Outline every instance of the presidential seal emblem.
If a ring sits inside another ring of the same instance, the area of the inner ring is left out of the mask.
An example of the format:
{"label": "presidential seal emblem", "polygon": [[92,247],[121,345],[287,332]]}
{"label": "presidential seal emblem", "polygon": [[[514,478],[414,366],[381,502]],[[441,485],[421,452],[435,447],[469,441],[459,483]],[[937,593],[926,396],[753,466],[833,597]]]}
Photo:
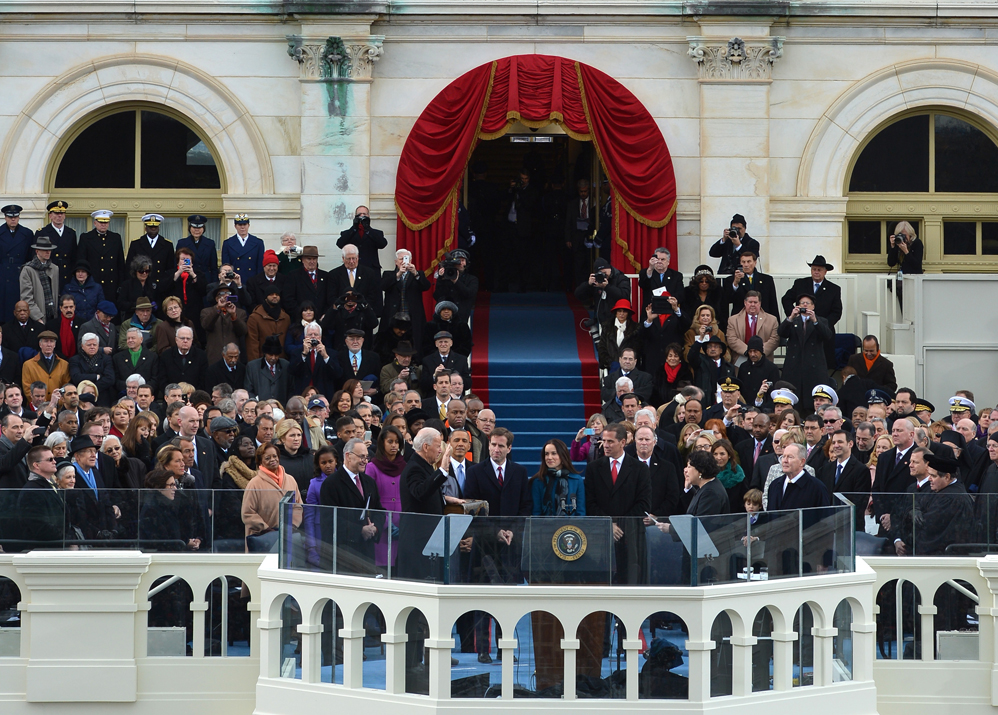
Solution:
{"label": "presidential seal emblem", "polygon": [[572,525],[561,526],[552,536],[552,549],[558,558],[565,561],[575,561],[584,555],[587,545],[586,536],[579,527]]}

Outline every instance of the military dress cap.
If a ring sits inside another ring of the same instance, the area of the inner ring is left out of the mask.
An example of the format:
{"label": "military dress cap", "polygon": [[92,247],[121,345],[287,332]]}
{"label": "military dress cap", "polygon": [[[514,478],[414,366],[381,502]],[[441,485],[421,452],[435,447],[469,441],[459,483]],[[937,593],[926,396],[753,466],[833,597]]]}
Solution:
{"label": "military dress cap", "polygon": [[143,309],[152,309],[152,303],[148,297],[142,296],[137,299],[135,306],[136,311]]}
{"label": "military dress cap", "polygon": [[955,412],[974,411],[976,408],[976,404],[965,396],[954,396],[949,399],[950,411]]}
{"label": "military dress cap", "polygon": [[93,441],[89,436],[77,436],[72,441],[70,445],[70,454],[75,454],[86,449],[96,449],[96,446]]}
{"label": "military dress cap", "polygon": [[934,412],[936,408],[932,403],[927,400],[923,398],[916,399],[914,411],[916,412],[929,412],[930,414]]}
{"label": "military dress cap", "polygon": [[317,246],[304,246],[300,258],[317,258],[324,257],[320,254],[319,254]]}
{"label": "military dress cap", "polygon": [[456,304],[450,301],[444,301],[437,303],[434,310],[435,315],[439,315],[445,308],[451,310],[454,315],[458,314],[459,310]]}
{"label": "military dress cap", "polygon": [[18,217],[23,209],[18,205],[12,204],[3,207],[1,209],[4,215],[10,217]]}
{"label": "military dress cap", "polygon": [[164,220],[164,216],[154,213],[146,213],[141,219],[146,226],[159,226]]}
{"label": "military dress cap", "polygon": [[250,222],[249,215],[246,213],[237,213],[234,217],[234,224],[247,224]]}
{"label": "military dress cap", "polygon": [[237,424],[235,420],[225,416],[220,416],[213,419],[210,424],[210,431],[212,432],[232,430],[237,430]]}
{"label": "military dress cap", "polygon": [[835,268],[832,264],[828,263],[823,256],[819,254],[820,255],[816,255],[813,261],[806,264],[810,267],[819,267],[824,268],[829,271],[831,271]]}
{"label": "military dress cap", "polygon": [[51,202],[47,206],[47,212],[63,213],[69,208],[68,203],[64,201],[59,200]]}
{"label": "military dress cap", "polygon": [[34,244],[29,247],[33,250],[44,250],[51,251],[56,249],[56,247],[48,236],[36,236]]}
{"label": "military dress cap", "polygon": [[453,340],[453,336],[450,332],[446,331],[438,331],[434,337],[434,341],[442,339],[449,339]]}
{"label": "military dress cap", "polygon": [[727,377],[724,382],[718,385],[722,392],[736,392],[740,390],[742,386],[740,381],[735,378]]}
{"label": "military dress cap", "polygon": [[833,405],[838,405],[838,396],[835,390],[828,385],[820,384],[813,388],[812,393],[812,397],[823,397],[831,401]]}
{"label": "military dress cap", "polygon": [[777,389],[772,392],[772,399],[775,404],[788,404],[792,406],[796,405],[798,402],[798,398],[791,390],[785,389]]}
{"label": "military dress cap", "polygon": [[409,341],[400,341],[393,350],[394,354],[401,356],[412,356],[416,354],[416,352]]}
{"label": "military dress cap", "polygon": [[105,314],[113,317],[118,314],[117,308],[113,302],[105,300],[98,303],[96,307],[97,310]]}
{"label": "military dress cap", "polygon": [[879,388],[874,388],[866,392],[866,401],[868,405],[879,404],[889,404],[892,400],[891,395],[885,391]]}
{"label": "military dress cap", "polygon": [[58,340],[58,336],[52,331],[45,330],[41,332],[38,336],[39,340],[43,339],[47,339]]}
{"label": "military dress cap", "polygon": [[114,213],[109,210],[99,210],[92,212],[91,217],[98,221],[105,222],[109,222]]}
{"label": "military dress cap", "polygon": [[206,225],[207,219],[205,216],[199,214],[195,214],[187,217],[188,222],[190,227],[197,228],[202,228]]}
{"label": "military dress cap", "polygon": [[357,337],[363,337],[367,335],[363,330],[356,328],[352,328],[345,331],[344,335],[348,337],[352,336]]}

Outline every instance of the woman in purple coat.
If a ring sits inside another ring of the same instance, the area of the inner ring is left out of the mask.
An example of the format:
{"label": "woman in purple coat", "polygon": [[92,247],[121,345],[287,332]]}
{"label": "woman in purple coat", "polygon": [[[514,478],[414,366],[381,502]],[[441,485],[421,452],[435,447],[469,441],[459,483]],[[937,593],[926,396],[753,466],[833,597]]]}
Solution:
{"label": "woman in purple coat", "polygon": [[401,510],[400,477],[406,463],[402,456],[403,437],[400,431],[395,427],[388,425],[383,427],[379,436],[375,458],[367,464],[366,473],[375,480],[381,498],[382,506],[387,510],[393,512],[391,528],[382,529],[382,534],[376,548],[376,563],[380,566],[388,566],[388,546],[389,532],[392,532],[392,566],[396,563],[399,545],[397,538],[399,519],[398,514]]}
{"label": "woman in purple coat", "polygon": [[316,505],[311,508],[305,509],[303,516],[308,563],[317,568],[320,563],[320,544],[322,543],[319,498],[321,488],[324,481],[335,472],[339,465],[336,450],[331,446],[327,445],[319,449],[314,456],[315,476],[310,480],[306,498],[306,505]]}

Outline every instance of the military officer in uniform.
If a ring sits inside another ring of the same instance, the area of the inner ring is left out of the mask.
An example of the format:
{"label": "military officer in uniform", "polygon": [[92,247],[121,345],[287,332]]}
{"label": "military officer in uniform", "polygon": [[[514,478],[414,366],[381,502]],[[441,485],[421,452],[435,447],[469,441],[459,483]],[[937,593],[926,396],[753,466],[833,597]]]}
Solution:
{"label": "military officer in uniform", "polygon": [[94,229],[80,236],[76,259],[85,261],[92,267],[94,280],[102,287],[105,296],[117,296],[119,284],[127,277],[124,251],[120,234],[109,231],[109,223],[114,212],[107,210],[99,210],[91,213],[94,223]]}
{"label": "military officer in uniform", "polygon": [[66,211],[68,207],[67,202],[59,200],[49,203],[47,207],[50,223],[35,233],[36,240],[43,236],[47,237],[55,247],[51,257],[51,262],[59,267],[59,291],[70,280],[72,270],[76,263],[77,245],[77,235],[75,230],[65,225]]}
{"label": "military officer in uniform", "polygon": [[195,272],[200,275],[211,276],[218,274],[218,258],[217,247],[213,240],[204,236],[207,219],[204,215],[195,214],[188,217],[189,235],[177,242],[177,249],[188,247],[195,255],[193,263]]}
{"label": "military officer in uniform", "polygon": [[21,268],[32,256],[31,246],[34,242],[33,232],[24,226],[19,225],[19,217],[23,207],[16,205],[6,205],[2,209],[6,223],[0,227],[0,287],[0,315],[9,316],[13,313],[14,306],[20,299],[19,277]]}
{"label": "military officer in uniform", "polygon": [[175,248],[172,242],[160,235],[160,226],[164,220],[163,216],[155,213],[147,213],[142,218],[146,235],[132,242],[129,246],[126,258],[126,265],[131,265],[134,258],[141,255],[147,256],[152,261],[152,272],[149,278],[154,282],[161,283],[171,275],[174,269]]}
{"label": "military officer in uniform", "polygon": [[234,222],[236,234],[225,240],[222,247],[222,262],[231,264],[235,272],[240,275],[244,283],[262,271],[263,256],[265,249],[263,241],[257,237],[249,233],[249,214],[241,213],[235,215]]}

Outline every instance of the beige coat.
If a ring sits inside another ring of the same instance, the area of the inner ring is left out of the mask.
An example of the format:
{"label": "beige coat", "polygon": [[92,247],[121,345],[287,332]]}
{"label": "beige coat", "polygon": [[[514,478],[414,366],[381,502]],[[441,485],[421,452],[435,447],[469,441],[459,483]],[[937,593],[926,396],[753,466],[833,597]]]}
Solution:
{"label": "beige coat", "polygon": [[249,482],[244,491],[241,513],[246,536],[263,533],[278,528],[280,508],[280,501],[286,491],[293,491],[295,495],[295,505],[293,509],[293,526],[300,526],[302,519],[301,496],[295,479],[285,471],[283,488],[279,488],[273,480],[258,471],[256,476]]}
{"label": "beige coat", "polygon": [[[770,360],[781,342],[777,332],[780,322],[778,318],[760,309],[756,325],[756,335],[763,340],[765,356]],[[728,321],[727,342],[734,358],[742,356],[747,352],[746,325],[746,313],[744,309],[730,317]]]}
{"label": "beige coat", "polygon": [[50,261],[46,265],[45,275],[51,283],[53,300],[56,313],[52,315],[46,315],[44,302],[44,288],[42,282],[42,277],[36,269],[28,265],[22,266],[19,279],[21,298],[29,304],[30,318],[44,324],[57,315],[59,295],[59,267]]}

